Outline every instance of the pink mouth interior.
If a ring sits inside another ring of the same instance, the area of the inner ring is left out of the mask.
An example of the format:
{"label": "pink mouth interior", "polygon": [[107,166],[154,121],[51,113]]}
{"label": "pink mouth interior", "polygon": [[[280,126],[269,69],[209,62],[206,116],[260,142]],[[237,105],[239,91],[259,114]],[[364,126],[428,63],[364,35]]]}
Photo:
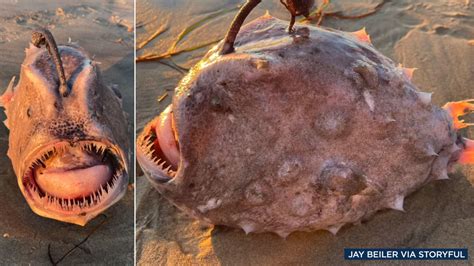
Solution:
{"label": "pink mouth interior", "polygon": [[177,168],[179,163],[180,155],[177,142],[175,138],[172,112],[171,105],[170,105],[161,113],[154,126],[155,131],[158,143],[154,145],[158,144],[160,149],[164,156],[170,164]]}
{"label": "pink mouth interior", "polygon": [[59,198],[81,198],[87,196],[96,190],[109,180],[112,174],[112,171],[109,166],[100,164],[90,167],[73,169],[69,170],[54,168],[48,168],[40,169],[36,174],[36,181],[39,187],[50,194]]}
{"label": "pink mouth interior", "polygon": [[105,164],[98,155],[76,147],[72,147],[64,150],[59,154],[50,158],[44,162],[42,166],[37,167],[34,172],[34,176],[36,183],[41,190],[46,192],[50,195],[60,198],[81,198],[86,197],[100,188],[109,181],[113,174],[113,171],[109,165]]}

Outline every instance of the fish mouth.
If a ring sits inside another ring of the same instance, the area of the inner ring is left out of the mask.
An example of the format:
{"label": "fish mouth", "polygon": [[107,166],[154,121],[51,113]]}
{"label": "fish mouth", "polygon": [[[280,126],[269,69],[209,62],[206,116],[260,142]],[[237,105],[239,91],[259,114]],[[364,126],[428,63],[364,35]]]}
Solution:
{"label": "fish mouth", "polygon": [[180,154],[179,145],[177,139],[177,135],[174,124],[172,105],[170,105],[157,117],[147,124],[142,133],[137,140],[137,159],[141,167],[147,175],[153,182],[165,183],[176,177],[180,163]]}
{"label": "fish mouth", "polygon": [[84,140],[74,142],[60,141],[46,145],[31,154],[22,178],[18,180],[21,189],[28,203],[34,212],[42,216],[66,222],[83,225],[119,200],[125,193],[128,182],[126,161],[120,149],[106,141]]}

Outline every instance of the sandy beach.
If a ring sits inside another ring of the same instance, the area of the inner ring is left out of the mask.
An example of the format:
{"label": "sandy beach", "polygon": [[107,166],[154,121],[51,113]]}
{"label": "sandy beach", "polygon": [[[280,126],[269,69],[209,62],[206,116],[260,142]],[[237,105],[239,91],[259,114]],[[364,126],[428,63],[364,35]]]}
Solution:
{"label": "sandy beach", "polygon": [[[457,167],[455,173],[450,174],[450,179],[431,183],[406,198],[404,212],[388,210],[377,213],[372,219],[357,226],[346,226],[335,236],[323,230],[309,233],[297,232],[284,239],[272,234],[246,234],[242,231],[218,226],[209,226],[194,220],[175,208],[149,185],[144,176],[137,176],[137,264],[142,265],[208,264],[213,265],[338,265],[349,264],[343,257],[343,249],[347,247],[435,247],[443,248],[452,247],[474,249],[474,167]],[[474,4],[467,0],[437,1],[427,3],[411,3],[414,1],[388,1],[372,15],[359,19],[339,19],[328,16],[321,25],[347,31],[354,31],[366,26],[374,46],[384,54],[407,67],[417,67],[413,81],[423,91],[433,92],[433,102],[440,106],[449,101],[455,101],[474,97],[474,70],[471,65],[474,60]],[[173,54],[170,58],[155,61],[137,63],[137,133],[141,132],[143,125],[161,112],[170,103],[176,83],[185,75],[187,69],[196,63],[211,46],[206,46],[196,50],[190,49],[222,38],[237,10],[235,6],[244,1],[190,0],[169,1],[163,0],[137,2],[137,57],[166,54],[175,43],[174,52],[189,49],[193,51]],[[382,1],[332,1],[326,12],[339,11],[346,15],[357,15],[370,12]],[[288,20],[288,14],[278,0],[264,1],[252,13],[247,22],[269,11],[272,16]],[[193,24],[197,28],[176,43],[181,32]],[[359,262],[357,265],[374,264],[403,264],[398,262]],[[473,261],[470,255],[470,261],[459,262],[458,265],[472,265]],[[465,133],[473,138],[472,130]],[[434,262],[416,263],[416,265]]]}
{"label": "sandy beach", "polygon": [[[13,76],[18,76],[21,64],[25,57],[24,49],[29,46],[31,30],[39,26],[46,26],[54,35],[58,44],[76,42],[98,61],[106,83],[117,84],[123,96],[125,110],[130,115],[129,126],[133,128],[133,12],[133,1],[128,0],[67,2],[63,1],[23,1],[1,0],[0,15],[0,87],[4,90]],[[104,216],[98,217],[84,227],[59,222],[38,216],[31,211],[18,188],[17,181],[9,160],[6,155],[8,147],[8,131],[2,123],[0,127],[0,161],[2,166],[0,172],[0,253],[2,264],[9,265],[52,265],[48,255],[48,245],[54,262],[59,260],[65,253],[91,234],[87,241],[61,261],[65,264],[96,264],[133,265],[133,189],[131,185],[124,199],[106,211]],[[3,110],[0,114],[1,121],[5,119]],[[104,223],[96,230],[92,232],[100,223]],[[134,137],[130,136],[130,142]]]}

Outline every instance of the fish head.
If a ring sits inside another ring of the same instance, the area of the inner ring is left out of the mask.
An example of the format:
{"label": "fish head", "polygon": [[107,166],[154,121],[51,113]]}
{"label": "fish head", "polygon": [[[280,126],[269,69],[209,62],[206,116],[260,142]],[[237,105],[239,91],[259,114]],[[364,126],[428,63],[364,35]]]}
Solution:
{"label": "fish head", "polygon": [[1,98],[1,103],[5,109],[7,117],[5,124],[10,130],[8,155],[11,160],[22,194],[33,211],[38,215],[66,222],[83,225],[115,203],[124,196],[128,183],[128,146],[126,118],[122,108],[120,94],[104,84],[97,64],[80,48],[73,45],[64,45],[58,47],[69,91],[67,97],[59,93],[59,78],[47,49],[31,45],[26,51],[26,57],[21,66],[20,78],[16,86],[12,83]]}

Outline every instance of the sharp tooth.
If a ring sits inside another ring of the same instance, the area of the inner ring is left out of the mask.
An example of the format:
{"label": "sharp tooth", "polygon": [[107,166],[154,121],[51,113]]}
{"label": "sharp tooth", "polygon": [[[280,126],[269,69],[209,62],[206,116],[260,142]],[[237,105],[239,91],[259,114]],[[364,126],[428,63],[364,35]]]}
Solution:
{"label": "sharp tooth", "polygon": [[45,168],[46,168],[46,167],[42,160],[38,159],[39,165],[40,163],[42,167]]}
{"label": "sharp tooth", "polygon": [[160,164],[159,165],[163,170],[165,163],[165,161],[164,161]]}

